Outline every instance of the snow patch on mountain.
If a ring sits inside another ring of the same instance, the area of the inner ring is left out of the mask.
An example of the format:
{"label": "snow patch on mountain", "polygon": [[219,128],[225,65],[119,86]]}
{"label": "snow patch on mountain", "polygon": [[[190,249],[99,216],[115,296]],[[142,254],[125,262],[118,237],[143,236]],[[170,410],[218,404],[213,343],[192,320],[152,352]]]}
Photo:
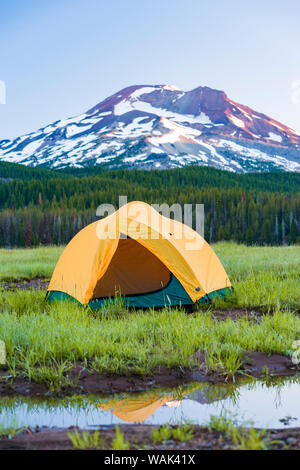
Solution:
{"label": "snow patch on mountain", "polygon": [[234,116],[230,115],[231,116],[228,116],[231,122],[236,126],[244,128],[245,126],[244,122],[240,119]]}
{"label": "snow patch on mountain", "polygon": [[272,132],[269,132],[269,139],[270,139],[277,142],[282,142],[282,137],[279,135]]}

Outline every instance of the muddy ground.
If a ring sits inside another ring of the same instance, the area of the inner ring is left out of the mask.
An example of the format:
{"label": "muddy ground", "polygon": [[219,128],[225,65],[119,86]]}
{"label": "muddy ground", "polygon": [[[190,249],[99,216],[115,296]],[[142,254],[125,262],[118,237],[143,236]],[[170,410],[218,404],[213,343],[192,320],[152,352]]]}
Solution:
{"label": "muddy ground", "polygon": [[[184,371],[180,372],[177,370],[162,368],[151,376],[107,376],[85,368],[79,364],[72,368],[68,374],[68,378],[72,381],[73,386],[67,388],[61,387],[58,391],[52,390],[52,395],[60,397],[65,396],[70,396],[74,394],[135,392],[157,387],[174,387],[184,383],[200,382],[221,383],[228,383],[232,381],[232,377],[219,374],[206,372],[205,368],[204,355],[201,355],[198,359],[200,365],[197,369]],[[235,380],[246,375],[258,378],[262,377],[291,376],[300,372],[299,366],[295,366],[292,362],[290,358],[276,354],[270,356],[257,352],[252,352],[245,355],[241,368],[235,375]],[[29,382],[27,378],[20,376],[14,378],[10,376],[8,371],[1,370],[0,373],[0,396],[10,396],[14,395],[33,396],[38,396],[49,395],[49,388],[44,384]]]}
{"label": "muddy ground", "polygon": [[47,288],[49,284],[49,279],[41,278],[35,278],[30,280],[26,279],[22,279],[14,281],[1,281],[0,286],[6,290],[14,290],[19,289],[23,290],[34,289],[47,289]]}
{"label": "muddy ground", "polygon": [[[125,439],[130,442],[130,450],[144,449],[167,450],[227,450],[234,449],[238,446],[224,432],[218,431],[210,431],[208,428],[196,426],[193,427],[193,436],[191,440],[187,442],[182,442],[173,440],[157,443],[153,440],[152,433],[159,426],[141,425],[120,425],[120,429],[124,435]],[[72,450],[73,446],[67,434],[77,431],[81,432],[78,427],[72,427],[67,429],[49,428],[27,428],[22,431],[11,439],[5,438],[0,439],[0,450]],[[266,432],[263,438],[264,447],[267,449],[287,449],[300,450],[300,428],[292,428],[294,429],[274,430],[270,430]],[[99,449],[111,449],[111,442],[115,435],[114,428],[100,429],[101,444]],[[95,431],[87,431],[92,433]]]}

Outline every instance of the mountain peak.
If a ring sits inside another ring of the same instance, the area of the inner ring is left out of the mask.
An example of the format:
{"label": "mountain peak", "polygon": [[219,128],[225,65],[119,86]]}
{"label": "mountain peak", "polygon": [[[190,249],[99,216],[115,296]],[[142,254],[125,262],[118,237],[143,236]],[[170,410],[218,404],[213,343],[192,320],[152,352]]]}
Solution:
{"label": "mountain peak", "polygon": [[162,88],[169,91],[183,91],[174,85],[166,84],[167,85],[162,85]]}
{"label": "mountain peak", "polygon": [[200,86],[188,91],[181,90],[173,85],[134,85],[126,87],[102,101],[82,115],[53,123],[37,131],[10,141],[4,140],[0,141],[0,159],[30,165],[60,168],[68,166],[103,165],[112,168],[123,166],[131,168],[167,168],[193,164],[208,165],[233,171],[262,171],[278,169],[300,171],[300,137],[288,127],[261,113],[255,111],[228,98],[225,92],[205,86]]}

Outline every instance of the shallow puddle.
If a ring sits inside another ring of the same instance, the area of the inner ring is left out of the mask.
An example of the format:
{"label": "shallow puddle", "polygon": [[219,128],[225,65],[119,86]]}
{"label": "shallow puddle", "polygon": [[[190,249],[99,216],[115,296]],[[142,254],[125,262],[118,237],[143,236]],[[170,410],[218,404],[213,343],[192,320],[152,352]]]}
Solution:
{"label": "shallow puddle", "polygon": [[254,381],[237,385],[211,385],[200,383],[185,385],[172,389],[157,389],[140,393],[109,396],[78,396],[61,399],[0,398],[0,424],[7,426],[13,424],[17,426],[27,426],[68,427],[72,425],[88,428],[125,423],[141,423],[155,425],[159,425],[167,423],[174,424],[188,422],[200,425],[205,425],[209,422],[211,415],[229,417],[237,424],[262,428],[277,428],[300,427],[300,376],[277,381]]}

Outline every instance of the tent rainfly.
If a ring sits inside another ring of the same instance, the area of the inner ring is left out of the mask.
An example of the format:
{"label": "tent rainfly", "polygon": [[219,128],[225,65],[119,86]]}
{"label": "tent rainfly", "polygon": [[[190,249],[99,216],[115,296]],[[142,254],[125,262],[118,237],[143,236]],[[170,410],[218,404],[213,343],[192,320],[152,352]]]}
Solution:
{"label": "tent rainfly", "polygon": [[119,293],[123,297],[127,305],[133,307],[162,307],[168,305],[184,305],[208,302],[215,296],[224,296],[231,291],[231,283],[220,261],[210,246],[198,233],[188,226],[163,216],[148,204],[141,202],[130,202],[112,214],[87,226],[76,235],[65,248],[54,270],[48,289],[47,297],[49,301],[70,298],[84,305],[88,305],[93,309],[101,307],[110,299],[113,303]]}

